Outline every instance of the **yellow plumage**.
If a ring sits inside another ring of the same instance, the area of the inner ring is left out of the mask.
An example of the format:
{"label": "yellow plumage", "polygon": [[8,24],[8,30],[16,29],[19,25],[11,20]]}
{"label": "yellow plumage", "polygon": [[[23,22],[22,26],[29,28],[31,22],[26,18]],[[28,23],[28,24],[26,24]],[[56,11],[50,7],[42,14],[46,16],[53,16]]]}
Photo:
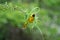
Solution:
{"label": "yellow plumage", "polygon": [[28,23],[33,23],[35,16],[35,15],[34,13],[31,17],[30,15],[30,19],[29,17],[26,23],[24,23],[23,28],[25,29],[26,28]]}

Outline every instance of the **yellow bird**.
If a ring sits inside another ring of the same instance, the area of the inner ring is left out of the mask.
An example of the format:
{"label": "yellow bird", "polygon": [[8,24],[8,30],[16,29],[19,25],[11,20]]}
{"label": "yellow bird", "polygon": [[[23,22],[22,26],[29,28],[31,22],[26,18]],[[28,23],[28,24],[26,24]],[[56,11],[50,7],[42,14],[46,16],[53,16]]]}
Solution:
{"label": "yellow bird", "polygon": [[28,20],[29,23],[32,23],[34,21],[35,15],[34,13]]}
{"label": "yellow bird", "polygon": [[26,23],[24,23],[23,28],[24,30],[26,28],[28,23],[33,23],[35,16],[35,14],[31,14],[33,15],[29,18],[28,19]]}

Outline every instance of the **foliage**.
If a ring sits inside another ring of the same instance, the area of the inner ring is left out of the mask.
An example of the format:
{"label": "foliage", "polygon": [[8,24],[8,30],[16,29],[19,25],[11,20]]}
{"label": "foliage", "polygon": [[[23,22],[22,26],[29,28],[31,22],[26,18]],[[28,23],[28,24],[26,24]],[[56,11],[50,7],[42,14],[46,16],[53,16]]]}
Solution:
{"label": "foliage", "polygon": [[[60,36],[58,35],[60,35],[58,31],[60,31],[58,29],[60,25],[60,11],[59,13],[60,8],[59,10],[57,10],[59,6],[60,6],[58,2],[60,2],[60,1],[56,0],[57,1],[51,0],[43,0],[43,3],[42,4],[44,7],[39,8],[38,5],[39,4],[34,3],[26,4],[28,3],[22,4],[23,3],[18,4],[20,3],[8,2],[10,3],[5,2],[5,4],[0,4],[0,31],[1,29],[0,36],[0,40],[2,40],[4,36],[7,31],[7,28],[5,24],[7,24],[9,21],[13,26],[17,27],[16,26],[19,28],[22,28],[24,23],[25,23],[27,19],[32,15],[30,14],[34,14],[35,13],[36,14],[35,19],[33,23],[29,23],[27,29],[26,28],[25,33],[29,34],[28,35],[32,34],[33,40],[60,40]],[[46,7],[47,5],[47,9]],[[35,0],[35,1],[36,1],[37,0]],[[44,5],[45,5],[46,6],[44,6]],[[54,5],[54,6],[53,7],[53,5]]]}

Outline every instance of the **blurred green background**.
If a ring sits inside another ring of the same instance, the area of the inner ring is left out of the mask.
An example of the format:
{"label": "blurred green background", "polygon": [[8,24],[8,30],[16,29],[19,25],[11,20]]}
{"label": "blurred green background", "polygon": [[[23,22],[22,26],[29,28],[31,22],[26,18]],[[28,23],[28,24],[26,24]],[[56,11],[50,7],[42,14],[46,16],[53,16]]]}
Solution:
{"label": "blurred green background", "polygon": [[[0,40],[60,40],[60,0],[0,0]],[[35,14],[35,18],[33,23],[29,23],[27,27],[28,28],[22,31],[24,32],[21,32],[21,28],[23,27],[24,22],[26,22],[26,20],[32,15],[30,14]]]}

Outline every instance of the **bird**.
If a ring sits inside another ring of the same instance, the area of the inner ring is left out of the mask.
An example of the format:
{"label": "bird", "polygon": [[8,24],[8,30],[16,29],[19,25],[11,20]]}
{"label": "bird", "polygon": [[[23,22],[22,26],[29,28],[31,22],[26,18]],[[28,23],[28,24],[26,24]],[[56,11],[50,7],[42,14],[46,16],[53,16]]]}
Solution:
{"label": "bird", "polygon": [[23,27],[23,29],[26,29],[28,24],[29,23],[33,23],[35,18],[35,14],[32,14],[27,20],[24,24]]}
{"label": "bird", "polygon": [[29,18],[28,19],[28,23],[33,23],[35,16],[35,14],[31,14],[33,15]]}

